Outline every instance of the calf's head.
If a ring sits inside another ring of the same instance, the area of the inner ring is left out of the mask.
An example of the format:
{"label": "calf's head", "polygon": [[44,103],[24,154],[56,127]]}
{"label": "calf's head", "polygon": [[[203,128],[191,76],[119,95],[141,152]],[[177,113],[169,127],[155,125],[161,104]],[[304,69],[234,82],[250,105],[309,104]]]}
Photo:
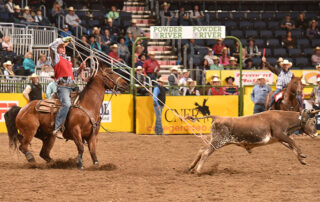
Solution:
{"label": "calf's head", "polygon": [[301,114],[302,128],[303,132],[309,136],[313,138],[317,136],[318,134],[316,127],[316,121],[315,116],[319,111],[320,110],[316,110],[310,109],[312,110],[303,110]]}

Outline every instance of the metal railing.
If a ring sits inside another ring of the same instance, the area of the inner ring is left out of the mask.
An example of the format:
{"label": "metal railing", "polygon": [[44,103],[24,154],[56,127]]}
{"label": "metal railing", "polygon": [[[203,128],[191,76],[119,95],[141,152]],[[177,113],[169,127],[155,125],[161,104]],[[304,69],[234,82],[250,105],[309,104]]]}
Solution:
{"label": "metal railing", "polygon": [[17,54],[18,55],[23,55],[27,52],[33,51],[32,50],[33,42],[33,38],[32,34],[16,34],[11,36],[11,40],[13,45],[13,52]]}

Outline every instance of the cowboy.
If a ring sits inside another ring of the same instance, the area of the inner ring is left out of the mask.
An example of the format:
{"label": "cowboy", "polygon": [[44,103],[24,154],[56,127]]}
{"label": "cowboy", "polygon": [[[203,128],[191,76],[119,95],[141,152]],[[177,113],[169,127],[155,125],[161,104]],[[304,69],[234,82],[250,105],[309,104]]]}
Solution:
{"label": "cowboy", "polygon": [[[275,101],[275,100],[274,96],[279,93],[285,88],[287,87],[291,80],[294,75],[293,74],[289,69],[292,67],[292,63],[286,59],[284,60],[280,63],[281,69],[279,70],[272,66],[267,62],[265,57],[262,57],[262,61],[268,69],[278,76],[276,84],[276,89],[271,98],[271,101],[268,108],[270,109],[274,103]],[[301,100],[299,100],[300,104],[301,104]],[[299,99],[299,97],[297,98]]]}
{"label": "cowboy", "polygon": [[209,88],[208,93],[208,95],[223,95],[223,89],[224,88],[220,87],[221,83],[219,78],[217,77],[215,77],[211,80],[210,85],[213,85],[211,86],[213,87]]}
{"label": "cowboy", "polygon": [[199,91],[196,87],[196,81],[193,81],[193,79],[189,78],[188,77],[187,84],[188,87],[184,88],[183,95],[184,96],[200,96],[200,92]]}
{"label": "cowboy", "polygon": [[4,72],[5,77],[7,80],[12,79],[14,78],[15,74],[13,71],[13,63],[10,61],[6,61],[4,64],[3,62]]}
{"label": "cowboy", "polygon": [[311,96],[310,96],[312,101],[312,105],[314,109],[320,109],[320,78],[317,78],[317,82],[316,80],[317,86],[314,87],[312,91]]}
{"label": "cowboy", "polygon": [[137,85],[137,93],[140,95],[145,96],[147,94],[147,90],[143,87],[139,87],[142,85],[146,85],[145,84],[147,81],[147,79],[143,73],[143,68],[141,66],[137,66],[139,67],[135,68],[136,74],[136,78],[140,83],[137,82],[136,87]]}
{"label": "cowboy", "polygon": [[178,68],[175,66],[173,66],[170,70],[171,72],[170,77],[169,75],[168,80],[170,88],[170,95],[173,96],[177,96],[181,95],[179,94],[178,83],[179,85],[178,75]]}
{"label": "cowboy", "polygon": [[162,110],[164,106],[166,99],[166,89],[163,85],[167,82],[162,78],[158,78],[160,79],[157,79],[158,85],[154,88],[153,93],[153,104],[156,117],[155,130],[155,134],[158,135],[163,135],[162,118]]}
{"label": "cowboy", "polygon": [[237,95],[239,94],[238,90],[238,87],[234,85],[235,78],[231,76],[229,76],[225,79],[226,85],[227,86],[223,87],[224,96],[225,95]]}
{"label": "cowboy", "polygon": [[30,102],[34,100],[42,100],[42,88],[41,83],[40,85],[38,78],[39,80],[39,75],[38,75],[35,73],[33,73],[29,78],[32,82],[26,86],[26,87],[23,92],[24,97]]}
{"label": "cowboy", "polygon": [[277,65],[276,63],[275,68],[281,68],[280,63],[283,62],[283,58],[281,57],[279,57],[277,61]]}
{"label": "cowboy", "polygon": [[259,75],[258,80],[257,78],[257,83],[254,87],[251,93],[251,99],[254,104],[254,114],[259,113],[265,111],[265,100],[268,94],[272,91],[269,85],[267,85],[264,77],[262,76],[264,75]]}
{"label": "cowboy", "polygon": [[[66,118],[68,113],[71,106],[71,101],[70,96],[71,90],[75,87],[73,71],[72,70],[72,64],[68,59],[67,61],[66,51],[65,47],[72,41],[72,37],[65,37],[63,38],[58,38],[53,42],[49,46],[51,54],[52,59],[52,63],[55,75],[55,79],[57,84],[57,95],[62,105],[57,114],[56,118],[55,127],[53,133],[57,138],[63,139],[61,128]],[[83,69],[85,64],[83,62],[80,66],[79,70]]]}
{"label": "cowboy", "polygon": [[153,53],[149,53],[149,59],[145,61],[145,62],[143,66],[145,75],[149,77],[150,77],[151,80],[155,80],[157,79],[157,75],[160,70],[160,66],[158,62],[155,58],[155,54]]}

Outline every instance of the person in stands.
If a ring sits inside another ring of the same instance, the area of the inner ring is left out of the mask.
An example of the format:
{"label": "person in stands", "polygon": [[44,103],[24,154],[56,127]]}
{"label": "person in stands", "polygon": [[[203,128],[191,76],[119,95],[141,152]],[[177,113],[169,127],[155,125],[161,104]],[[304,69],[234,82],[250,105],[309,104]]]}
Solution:
{"label": "person in stands", "polygon": [[223,88],[219,85],[221,85],[220,79],[218,77],[214,77],[212,81],[209,83],[213,86],[210,88],[209,87],[208,94],[209,95],[223,95]]}
{"label": "person in stands", "polygon": [[27,85],[23,92],[23,96],[30,102],[34,100],[42,100],[42,87],[40,83],[39,82],[39,76],[35,73],[34,73],[28,78],[32,81],[31,83]]}

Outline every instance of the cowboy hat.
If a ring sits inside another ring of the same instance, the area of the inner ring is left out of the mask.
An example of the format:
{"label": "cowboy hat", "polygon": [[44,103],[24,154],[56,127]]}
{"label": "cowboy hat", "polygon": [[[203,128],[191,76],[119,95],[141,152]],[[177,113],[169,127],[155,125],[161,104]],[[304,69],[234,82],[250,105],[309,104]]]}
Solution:
{"label": "cowboy hat", "polygon": [[141,70],[144,69],[140,66],[139,66],[134,70],[139,71],[137,70]]}
{"label": "cowboy hat", "polygon": [[229,76],[225,78],[226,83],[229,79],[232,79],[233,83],[235,80],[235,78],[231,76]]}
{"label": "cowboy hat", "polygon": [[157,79],[157,83],[158,82],[166,83],[167,81],[162,77],[161,77]]}
{"label": "cowboy hat", "polygon": [[288,64],[290,69],[291,66],[292,68],[292,62],[290,62],[290,61],[286,59],[284,60],[280,63],[281,68],[284,64]]}
{"label": "cowboy hat", "polygon": [[35,78],[39,78],[40,76],[35,73],[33,73],[30,77],[29,75],[29,79]]}
{"label": "cowboy hat", "polygon": [[19,5],[17,5],[13,7],[15,8],[13,9],[20,10],[21,9]]}
{"label": "cowboy hat", "polygon": [[10,61],[11,60],[7,61],[4,63],[3,62],[3,67],[7,67],[9,65],[13,66],[12,65],[14,64]]}
{"label": "cowboy hat", "polygon": [[278,63],[283,61],[284,59],[281,57],[279,57],[277,61]]}
{"label": "cowboy hat", "polygon": [[116,44],[112,44],[114,45],[110,46],[110,48],[118,48],[118,45]]}
{"label": "cowboy hat", "polygon": [[219,57],[218,58],[215,54],[213,57],[213,60],[220,60]]}
{"label": "cowboy hat", "polygon": [[74,8],[72,6],[67,9],[69,11],[74,11]]}
{"label": "cowboy hat", "polygon": [[211,77],[214,78],[218,78],[220,77],[216,74],[215,74]]}
{"label": "cowboy hat", "polygon": [[25,6],[24,9],[25,10],[30,10],[29,6]]}
{"label": "cowboy hat", "polygon": [[189,72],[187,69],[183,69],[182,73],[186,73]]}
{"label": "cowboy hat", "polygon": [[216,77],[212,79],[211,82],[220,82],[220,79],[217,77]]}
{"label": "cowboy hat", "polygon": [[315,20],[312,20],[309,22],[309,26],[313,23],[315,22],[317,24],[319,23]]}
{"label": "cowboy hat", "polygon": [[313,51],[315,52],[320,50],[320,46],[318,46],[314,48]]}
{"label": "cowboy hat", "polygon": [[228,60],[231,61],[237,61],[237,58],[233,57],[232,57]]}
{"label": "cowboy hat", "polygon": [[261,79],[265,79],[265,78],[261,73],[258,78],[257,79],[257,80]]}
{"label": "cowboy hat", "polygon": [[223,41],[223,39],[221,38],[219,38],[215,40],[219,41]]}
{"label": "cowboy hat", "polygon": [[132,19],[131,22],[131,23],[135,23],[133,24],[137,23],[136,19]]}
{"label": "cowboy hat", "polygon": [[170,69],[171,73],[173,71],[178,71],[179,70],[178,67],[174,66]]}
{"label": "cowboy hat", "polygon": [[166,6],[170,7],[170,3],[165,2],[160,6],[162,7]]}
{"label": "cowboy hat", "polygon": [[152,56],[156,55],[152,52],[149,52],[148,54],[149,56],[154,55]]}
{"label": "cowboy hat", "polygon": [[252,41],[255,42],[255,39],[251,37],[246,41],[248,42]]}
{"label": "cowboy hat", "polygon": [[68,27],[68,25],[66,23],[64,26],[63,24],[63,29],[69,28]]}

